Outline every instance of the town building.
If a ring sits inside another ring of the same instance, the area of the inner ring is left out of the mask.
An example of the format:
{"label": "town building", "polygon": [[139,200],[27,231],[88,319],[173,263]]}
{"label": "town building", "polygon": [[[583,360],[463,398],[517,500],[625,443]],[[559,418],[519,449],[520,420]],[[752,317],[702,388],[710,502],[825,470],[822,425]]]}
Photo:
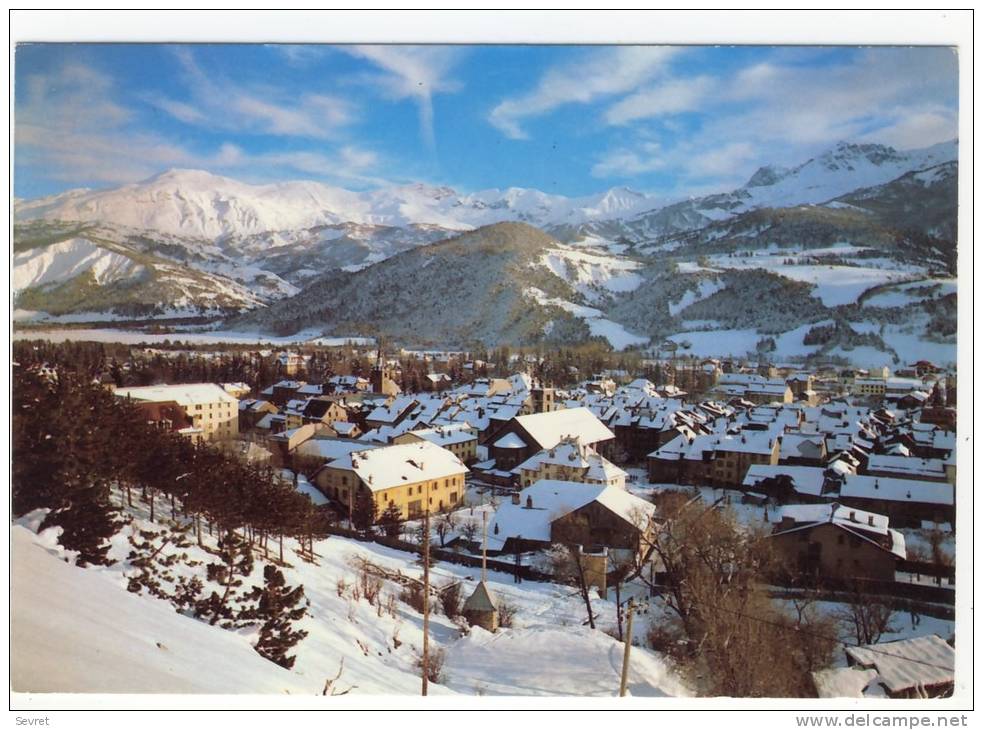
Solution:
{"label": "town building", "polygon": [[513,494],[511,500],[500,505],[491,521],[488,539],[489,549],[500,553],[518,550],[538,550],[555,543],[578,545],[593,552],[599,548],[608,548],[612,559],[620,560],[636,555],[646,544],[656,526],[656,510],[654,505],[622,489],[605,485],[592,485],[568,481],[542,480],[533,485]]}
{"label": "town building", "polygon": [[836,503],[827,504],[787,505],[781,509],[780,519],[771,536],[771,540],[785,561],[785,567],[791,573],[800,577],[840,580],[854,578],[894,581],[898,562],[906,559],[905,539],[897,530],[889,529],[887,516],[864,511]]}
{"label": "town building", "polygon": [[396,505],[404,519],[418,518],[426,509],[435,512],[458,508],[464,501],[465,477],[468,470],[462,461],[450,451],[425,441],[415,443],[397,444],[364,450],[353,451],[324,465],[315,475],[315,483],[324,494],[350,510],[354,508],[360,492],[374,500],[377,516],[392,505]]}
{"label": "town building", "polygon": [[115,396],[141,402],[174,403],[180,405],[191,420],[191,427],[201,433],[188,433],[190,438],[207,442],[221,440],[233,439],[238,435],[239,401],[219,385],[208,383],[160,385],[140,387],[118,388],[115,392]]}
{"label": "town building", "polygon": [[614,439],[614,434],[587,408],[579,407],[513,417],[486,437],[489,458],[494,459],[498,470],[511,470],[537,452],[555,447],[564,438],[576,437],[581,443],[598,448],[606,442]]}
{"label": "town building", "polygon": [[564,439],[554,447],[540,451],[513,469],[520,487],[527,487],[542,479],[581,482],[587,484],[602,485],[625,488],[627,473],[597,452],[593,447],[583,444],[575,437]]}

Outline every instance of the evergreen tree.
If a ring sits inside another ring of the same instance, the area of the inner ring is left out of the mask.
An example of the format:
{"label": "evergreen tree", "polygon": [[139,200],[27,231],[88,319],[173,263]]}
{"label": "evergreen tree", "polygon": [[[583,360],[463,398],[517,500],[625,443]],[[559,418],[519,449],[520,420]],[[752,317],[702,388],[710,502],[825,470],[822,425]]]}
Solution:
{"label": "evergreen tree", "polygon": [[191,545],[188,536],[191,525],[181,527],[176,525],[160,530],[140,530],[128,538],[133,549],[128,556],[129,563],[137,570],[129,576],[128,591],[140,594],[144,589],[152,595],[171,602],[179,612],[193,607],[200,597],[204,585],[198,577],[189,578],[176,575],[172,568],[179,565],[196,567],[202,563],[190,559],[187,550]]}
{"label": "evergreen tree", "polygon": [[364,531],[369,530],[376,520],[376,507],[374,499],[367,489],[359,489],[356,495],[352,517],[355,528]]}
{"label": "evergreen tree", "polygon": [[264,586],[253,590],[248,598],[259,601],[256,607],[243,614],[244,618],[261,620],[259,639],[254,648],[262,656],[288,669],[292,668],[296,657],[288,656],[288,652],[308,635],[308,631],[293,629],[293,623],[303,618],[307,612],[307,603],[302,584],[290,589],[287,585],[282,572],[275,565],[265,565],[264,570]]}
{"label": "evergreen tree", "polygon": [[248,576],[253,571],[253,558],[250,545],[233,531],[229,530],[218,544],[218,554],[219,562],[207,564],[207,579],[220,585],[221,594],[213,590],[208,597],[198,601],[195,606],[195,616],[206,620],[213,625],[224,619],[227,623],[223,626],[232,627],[237,619],[237,612],[233,610],[233,605],[239,597],[236,593],[236,589],[242,586],[242,579],[236,576]]}
{"label": "evergreen tree", "polygon": [[79,552],[76,563],[82,566],[89,564],[109,565],[115,562],[108,559],[108,552],[111,546],[108,541],[125,522],[117,518],[118,512],[109,501],[107,491],[99,488],[75,489],[61,507],[49,513],[38,529],[43,530],[53,526],[59,526],[63,529],[58,541],[65,549]]}
{"label": "evergreen tree", "polygon": [[399,507],[394,503],[390,503],[380,516],[379,521],[383,528],[386,537],[393,538],[399,537],[402,523],[402,513]]}

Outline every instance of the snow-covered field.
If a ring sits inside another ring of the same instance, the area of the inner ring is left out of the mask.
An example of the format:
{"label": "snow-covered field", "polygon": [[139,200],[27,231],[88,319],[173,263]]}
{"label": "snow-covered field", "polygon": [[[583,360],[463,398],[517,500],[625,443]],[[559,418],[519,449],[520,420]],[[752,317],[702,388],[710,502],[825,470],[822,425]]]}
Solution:
{"label": "snow-covered field", "polygon": [[602,311],[595,308],[577,304],[555,297],[551,297],[541,290],[534,287],[527,287],[523,293],[540,304],[548,306],[556,306],[584,320],[590,329],[591,335],[605,337],[614,349],[620,351],[634,345],[643,345],[648,343],[651,338],[636,335],[626,330],[623,326],[604,317]]}
{"label": "snow-covered field", "polygon": [[[14,577],[12,616],[14,689],[20,691],[263,693],[317,695],[345,662],[334,688],[357,694],[419,695],[420,679],[416,664],[422,645],[422,615],[397,599],[394,615],[351,595],[358,576],[352,562],[358,557],[417,579],[423,574],[413,555],[372,544],[337,538],[315,542],[316,565],[298,559],[293,541],[286,541],[287,584],[303,583],[310,613],[298,625],[310,633],[295,649],[297,660],[292,670],[285,670],[252,652],[250,630],[227,631],[175,613],[167,602],[127,593],[127,535],[139,526],[146,529],[145,509],[136,509],[141,518],[115,536],[110,556],[121,561],[112,566],[82,569],[64,562],[65,552],[56,545],[54,530],[33,534],[42,516],[34,512],[12,528]],[[594,597],[599,629],[585,627],[586,613],[578,593],[564,586],[533,582],[513,583],[513,576],[489,571],[489,585],[497,599],[516,606],[515,624],[492,635],[477,629],[464,638],[460,626],[439,612],[431,615],[431,649],[446,652],[444,677],[430,686],[430,694],[617,696],[623,645],[603,632],[615,625],[614,603]],[[633,648],[629,685],[633,696],[686,696],[690,694],[662,656],[640,646]],[[430,573],[435,586],[460,581],[466,598],[480,576],[480,570],[438,562]],[[399,586],[386,580],[380,597],[399,596]],[[186,551],[194,559],[212,561],[212,557],[193,546]],[[261,582],[262,567],[258,560],[247,586]]]}
{"label": "snow-covered field", "polygon": [[13,333],[13,339],[44,339],[52,342],[83,341],[108,342],[130,344],[146,343],[151,344],[160,344],[166,341],[174,342],[178,341],[190,344],[263,344],[282,346],[302,343],[327,346],[338,346],[350,343],[362,345],[373,343],[373,339],[362,337],[326,337],[315,331],[307,331],[284,337],[276,337],[253,332],[236,332],[232,331],[198,332],[148,333],[136,330],[110,329],[44,329],[34,330],[22,328]]}
{"label": "snow-covered field", "polygon": [[540,263],[557,276],[565,280],[584,295],[590,303],[596,301],[603,292],[616,293],[630,292],[638,288],[642,282],[641,276],[634,271],[641,267],[637,262],[612,256],[566,248],[557,248],[546,253]]}
{"label": "snow-covered field", "polygon": [[922,279],[890,287],[867,298],[863,301],[864,306],[883,307],[898,307],[926,299],[925,295],[914,292],[912,290],[924,288],[929,288],[931,292],[930,296],[940,297],[957,291],[957,279]]}

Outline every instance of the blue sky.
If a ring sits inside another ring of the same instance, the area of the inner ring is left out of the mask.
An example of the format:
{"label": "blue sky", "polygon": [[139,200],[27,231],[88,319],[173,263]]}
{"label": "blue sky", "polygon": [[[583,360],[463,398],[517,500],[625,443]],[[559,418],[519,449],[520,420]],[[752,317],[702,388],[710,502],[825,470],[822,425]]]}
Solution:
{"label": "blue sky", "polygon": [[902,149],[921,147],[957,137],[957,61],[954,50],[939,48],[560,46],[367,46],[36,44],[18,46],[15,58],[15,195],[32,198],[76,187],[105,187],[139,181],[171,167],[199,168],[254,183],[308,178],[356,190],[417,180],[467,191],[518,186],[575,197],[622,185],[671,198],[740,186],[761,164],[797,164],[839,140],[883,142]]}

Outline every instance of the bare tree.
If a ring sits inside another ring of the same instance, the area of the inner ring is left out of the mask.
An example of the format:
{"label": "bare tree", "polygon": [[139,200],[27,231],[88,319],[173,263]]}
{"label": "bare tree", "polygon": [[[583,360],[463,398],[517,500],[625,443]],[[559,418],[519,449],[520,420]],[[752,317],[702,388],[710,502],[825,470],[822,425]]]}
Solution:
{"label": "bare tree", "polygon": [[588,583],[582,560],[580,558],[580,549],[578,545],[553,544],[546,555],[547,567],[557,581],[576,587],[585,604],[589,623],[591,630],[596,628],[595,619],[590,596],[590,587]]}
{"label": "bare tree", "polygon": [[457,524],[457,519],[453,512],[447,512],[438,516],[435,522],[435,530],[439,538],[441,547],[445,547],[445,542],[446,536],[452,532]]}
{"label": "bare tree", "polygon": [[883,634],[893,630],[893,609],[887,604],[870,595],[860,581],[854,581],[848,602],[842,604],[833,614],[840,623],[846,632],[855,639],[856,643],[863,645],[877,643]]}
{"label": "bare tree", "polygon": [[702,691],[712,695],[773,697],[808,695],[812,690],[809,672],[822,663],[823,653],[813,646],[806,653],[799,648],[811,619],[805,608],[795,620],[777,608],[763,585],[777,562],[766,533],[738,523],[730,510],[696,500],[675,500],[662,506],[664,523],[649,534],[652,556],[660,566],[660,577],[657,588],[676,625],[666,636],[678,635],[686,668]]}
{"label": "bare tree", "polygon": [[473,545],[477,536],[481,528],[477,521],[472,519],[468,519],[463,522],[460,529],[462,535],[470,545]]}

